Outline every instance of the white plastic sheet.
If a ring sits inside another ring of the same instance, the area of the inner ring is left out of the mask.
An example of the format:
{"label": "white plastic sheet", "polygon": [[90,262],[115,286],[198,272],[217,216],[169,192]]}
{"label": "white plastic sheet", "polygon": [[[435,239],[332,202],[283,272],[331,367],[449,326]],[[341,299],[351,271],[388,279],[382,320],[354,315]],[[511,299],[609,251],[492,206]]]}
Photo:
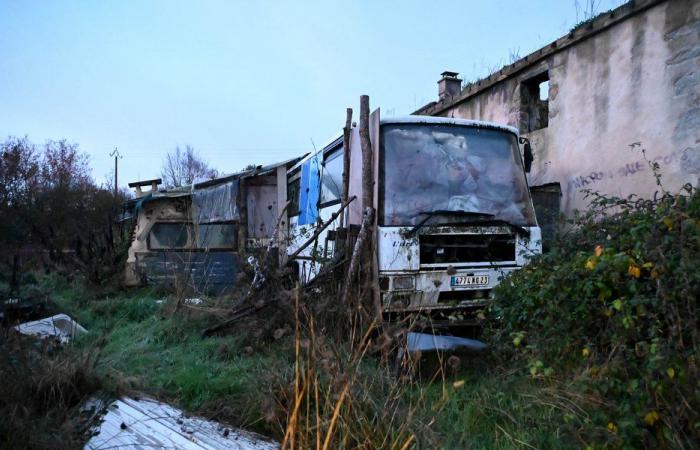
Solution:
{"label": "white plastic sheet", "polygon": [[223,222],[237,221],[240,217],[239,210],[237,204],[237,199],[239,188],[239,180],[236,179],[213,187],[197,188],[192,191],[192,222],[201,224]]}
{"label": "white plastic sheet", "polygon": [[24,323],[13,328],[22,334],[35,336],[41,339],[54,338],[63,344],[71,341],[78,335],[88,331],[80,325],[69,316],[65,314],[60,314],[43,319]]}

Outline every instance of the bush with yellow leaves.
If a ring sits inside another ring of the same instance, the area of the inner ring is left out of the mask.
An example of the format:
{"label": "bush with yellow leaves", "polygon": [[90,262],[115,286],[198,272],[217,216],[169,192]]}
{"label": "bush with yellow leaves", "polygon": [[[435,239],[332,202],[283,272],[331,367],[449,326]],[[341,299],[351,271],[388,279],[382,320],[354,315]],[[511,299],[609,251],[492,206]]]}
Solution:
{"label": "bush with yellow leaves", "polygon": [[[698,362],[700,349],[700,192],[688,184],[680,193],[651,200],[613,198],[590,192],[593,207],[587,214],[579,216],[552,251],[533,260],[531,264],[502,282],[496,291],[496,301],[491,311],[494,322],[492,340],[501,356],[517,362],[536,379],[566,387],[571,396],[585,411],[569,429],[580,441],[595,448],[602,446],[639,448],[697,448],[700,444],[700,392]],[[531,367],[548,368],[548,372]]]}

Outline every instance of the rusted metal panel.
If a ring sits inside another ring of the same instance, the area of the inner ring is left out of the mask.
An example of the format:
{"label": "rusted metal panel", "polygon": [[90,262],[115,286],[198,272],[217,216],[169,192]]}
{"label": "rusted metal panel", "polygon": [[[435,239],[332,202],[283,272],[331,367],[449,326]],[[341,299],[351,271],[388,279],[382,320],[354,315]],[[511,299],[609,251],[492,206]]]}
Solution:
{"label": "rusted metal panel", "polygon": [[184,252],[166,251],[137,254],[138,269],[149,284],[171,284],[180,279],[184,279],[200,293],[222,294],[233,288],[237,275],[240,271],[240,263],[239,256],[232,252]]}

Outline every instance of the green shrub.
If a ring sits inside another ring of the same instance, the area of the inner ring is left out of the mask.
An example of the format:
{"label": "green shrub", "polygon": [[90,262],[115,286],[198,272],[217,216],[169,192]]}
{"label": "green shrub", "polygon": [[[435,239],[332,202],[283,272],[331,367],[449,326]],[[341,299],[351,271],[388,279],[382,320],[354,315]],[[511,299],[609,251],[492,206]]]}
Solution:
{"label": "green shrub", "polygon": [[497,319],[491,332],[499,355],[514,360],[534,377],[555,383],[567,383],[572,394],[588,406],[589,415],[576,424],[581,441],[595,446],[632,447],[656,447],[669,445],[680,449],[700,445],[700,389],[698,385],[697,357],[700,346],[698,327],[700,288],[700,192],[688,185],[681,194],[649,200],[611,198],[592,193],[592,208],[586,215],[578,217],[570,230],[552,251],[533,260],[531,264],[504,281],[498,288],[491,315]]}

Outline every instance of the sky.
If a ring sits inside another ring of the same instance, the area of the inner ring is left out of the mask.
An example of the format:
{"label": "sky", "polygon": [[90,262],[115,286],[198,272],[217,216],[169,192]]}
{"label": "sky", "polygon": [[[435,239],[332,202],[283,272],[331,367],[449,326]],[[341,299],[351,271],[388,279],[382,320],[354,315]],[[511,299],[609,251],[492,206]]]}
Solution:
{"label": "sky", "polygon": [[[89,154],[93,177],[99,184],[112,177],[114,161],[109,155],[116,147],[123,157],[119,162],[119,186],[132,181],[159,177],[164,156],[178,146],[192,145],[211,166],[226,174],[237,171],[249,164],[267,164],[292,158],[323,145],[342,131],[346,107],[353,107],[357,121],[360,95],[369,94],[371,110],[380,106],[383,116],[407,115],[436,98],[439,74],[446,70],[459,72],[462,79],[474,80],[509,62],[512,54],[523,56],[562,36],[583,17],[586,1],[567,0],[333,1],[145,1],[42,1],[0,0],[0,139],[22,135],[38,145],[48,140],[68,139]],[[598,0],[597,11],[604,11],[624,2],[617,0]]]}

